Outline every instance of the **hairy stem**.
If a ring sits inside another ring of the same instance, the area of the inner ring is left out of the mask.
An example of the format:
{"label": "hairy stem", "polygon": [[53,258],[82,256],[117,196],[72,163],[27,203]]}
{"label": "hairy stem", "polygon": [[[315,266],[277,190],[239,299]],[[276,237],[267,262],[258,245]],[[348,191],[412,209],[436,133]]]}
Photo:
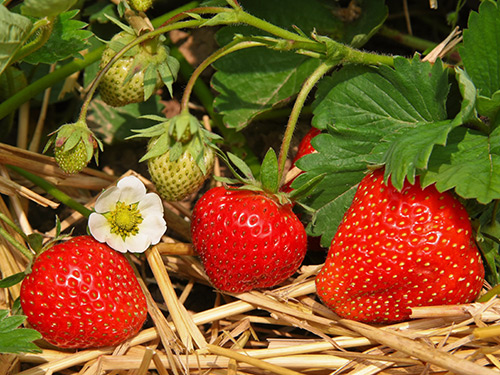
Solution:
{"label": "hairy stem", "polygon": [[280,150],[278,161],[278,171],[279,181],[283,181],[286,162],[293,134],[301,112],[308,95],[322,77],[335,66],[338,64],[338,61],[332,60],[326,60],[318,66],[318,67],[308,78],[304,83],[296,99],[289,117]]}
{"label": "hairy stem", "polygon": [[208,57],[195,69],[188,82],[184,90],[183,95],[181,102],[181,111],[188,111],[188,106],[191,93],[193,89],[194,85],[198,78],[205,69],[218,59],[231,53],[240,50],[253,47],[263,46],[264,44],[259,42],[251,41],[247,41],[235,40],[218,50]]}

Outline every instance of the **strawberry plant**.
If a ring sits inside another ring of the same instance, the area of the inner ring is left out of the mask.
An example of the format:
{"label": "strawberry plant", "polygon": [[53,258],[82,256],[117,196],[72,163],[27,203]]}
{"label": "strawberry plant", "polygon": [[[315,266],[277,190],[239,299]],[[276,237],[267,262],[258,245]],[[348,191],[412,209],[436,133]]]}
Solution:
{"label": "strawberry plant", "polygon": [[[21,158],[6,151],[0,158],[2,177],[15,175],[16,183],[0,183],[1,194],[35,198],[23,189],[27,180],[89,221],[90,234],[123,252],[132,251],[146,276],[157,252],[183,240],[192,251],[183,261],[190,265],[168,264],[169,272],[188,269],[189,278],[208,276],[202,282],[232,298],[255,298],[260,289],[273,290],[294,280],[315,279],[317,293],[312,296],[343,318],[379,323],[411,319],[415,307],[442,304],[462,304],[491,299],[500,290],[500,230],[498,206],[500,199],[500,93],[500,9],[496,0],[443,2],[435,11],[436,1],[412,6],[426,15],[383,0],[339,2],[288,0],[223,0],[185,3],[176,10],[159,1],[80,2],[65,0],[6,2],[0,4],[0,114],[2,143],[13,143],[24,152]],[[60,343],[36,316],[44,301],[30,305],[24,291],[20,299],[29,323],[53,343]],[[83,346],[114,345],[140,330],[140,318],[115,340],[101,337]],[[141,175],[162,199],[153,198],[137,178],[109,188],[121,174]],[[330,254],[307,255],[307,237],[317,239]],[[159,266],[153,269],[157,280],[145,279],[161,289],[171,285]],[[87,190],[103,194],[92,210],[81,205],[90,201]],[[16,333],[22,318],[0,316]],[[152,315],[166,341],[167,327],[154,309]],[[185,330],[176,327],[187,351],[192,348]],[[23,205],[14,201],[13,210],[23,224]],[[145,316],[144,300],[140,298],[137,315]],[[197,346],[204,344],[186,322]],[[317,321],[307,329],[318,335]],[[184,320],[171,310],[174,323]],[[22,263],[28,273],[31,265],[24,257]],[[6,285],[11,289],[20,276],[10,280]],[[74,327],[70,319],[56,323]],[[73,229],[84,234],[87,225]],[[200,41],[189,53],[189,43]],[[404,230],[389,223],[404,223]],[[412,19],[419,28],[411,30]]]}

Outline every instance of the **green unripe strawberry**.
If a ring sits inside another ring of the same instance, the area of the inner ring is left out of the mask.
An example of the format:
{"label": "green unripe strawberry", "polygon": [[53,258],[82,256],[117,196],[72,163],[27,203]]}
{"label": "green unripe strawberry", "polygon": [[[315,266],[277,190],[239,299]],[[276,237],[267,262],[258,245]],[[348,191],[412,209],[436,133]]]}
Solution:
{"label": "green unripe strawberry", "polygon": [[129,3],[131,7],[135,10],[139,12],[145,12],[152,6],[153,2],[153,0],[130,0]]}
{"label": "green unripe strawberry", "polygon": [[[167,201],[180,201],[198,190],[204,182],[210,175],[213,169],[215,158],[213,149],[210,147],[205,147],[203,154],[203,159],[205,167],[205,171],[202,171],[188,149],[183,151],[179,158],[174,161],[170,160],[170,150],[159,156],[148,159],[148,169],[152,180],[160,196]],[[157,138],[152,138],[150,142],[150,149],[156,142]]]}
{"label": "green unripe strawberry", "polygon": [[90,161],[94,156],[97,162],[98,156],[96,150],[98,146],[102,150],[102,144],[88,127],[84,120],[79,120],[75,123],[65,124],[53,133],[45,147],[44,152],[48,150],[51,145],[54,144],[54,157],[59,167],[65,172],[69,174],[76,174],[86,167]]}
{"label": "green unripe strawberry", "polygon": [[[129,104],[142,102],[146,100],[157,90],[165,84],[171,93],[172,83],[176,78],[178,70],[178,61],[169,55],[169,49],[158,39],[154,39],[132,47],[112,65],[99,82],[99,89],[102,100],[110,106],[119,107]],[[100,68],[104,69],[118,51],[135,40],[136,35],[128,31],[121,31],[113,37],[104,51],[101,58]]]}
{"label": "green unripe strawberry", "polygon": [[70,174],[74,174],[79,172],[88,165],[87,157],[87,153],[85,145],[81,140],[74,147],[67,151],[64,150],[64,145],[54,148],[54,153],[55,159],[59,167],[65,172]]}
{"label": "green unripe strawberry", "polygon": [[144,137],[149,138],[148,147],[148,152],[141,158],[140,162],[147,161],[150,175],[161,197],[167,201],[179,201],[196,192],[211,174],[215,161],[215,154],[213,141],[221,137],[206,130],[197,118],[193,116],[186,110],[175,116],[168,119],[152,115],[143,117],[160,122],[146,129],[134,130],[138,134],[129,138]]}

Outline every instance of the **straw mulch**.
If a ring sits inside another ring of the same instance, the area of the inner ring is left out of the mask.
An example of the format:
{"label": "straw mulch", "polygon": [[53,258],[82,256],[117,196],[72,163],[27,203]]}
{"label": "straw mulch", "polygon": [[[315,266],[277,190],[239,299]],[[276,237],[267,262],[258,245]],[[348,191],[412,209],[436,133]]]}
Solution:
{"label": "straw mulch", "polygon": [[[448,374],[485,375],[500,373],[500,341],[496,336],[495,323],[500,320],[500,300],[495,298],[484,304],[423,308],[414,309],[414,320],[387,326],[372,326],[338,318],[315,298],[314,278],[321,264],[304,264],[294,278],[274,289],[231,295],[218,293],[210,286],[200,262],[189,243],[189,208],[165,203],[165,212],[170,231],[162,242],[148,251],[142,258],[133,260],[148,300],[150,318],[141,332],[137,336],[118,346],[78,351],[61,351],[43,342],[38,343],[44,350],[38,354],[3,355],[0,359],[0,374],[40,375],[45,374],[228,374],[349,374],[363,375],[380,374]],[[98,193],[115,182],[118,177],[88,168],[78,176],[68,177],[59,171],[51,158],[0,144],[0,211],[14,218],[27,233],[34,231],[26,214],[28,200],[47,208],[47,219],[51,221],[58,204],[51,197],[17,176],[4,165],[17,165],[41,176],[67,194],[91,207]],[[25,269],[26,261],[3,238],[0,242],[0,270],[3,278]],[[20,293],[18,285],[0,293],[0,308],[9,308]],[[72,213],[62,218],[63,231],[85,222],[79,214]],[[54,230],[44,233],[50,238]],[[149,181],[141,177],[150,188]]]}

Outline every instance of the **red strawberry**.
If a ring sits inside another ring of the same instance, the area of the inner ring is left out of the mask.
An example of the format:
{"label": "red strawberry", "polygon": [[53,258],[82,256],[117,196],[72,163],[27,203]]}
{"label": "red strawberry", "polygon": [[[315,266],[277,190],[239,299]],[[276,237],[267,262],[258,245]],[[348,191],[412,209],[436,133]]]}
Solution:
{"label": "red strawberry", "polygon": [[480,254],[475,244],[468,215],[461,203],[449,193],[439,193],[433,185],[422,190],[417,176],[414,186],[406,182],[401,192],[383,182],[383,170],[378,170],[364,177],[358,188],[351,206],[345,215],[332,242],[326,262],[316,279],[317,292],[322,301],[341,317],[367,322],[390,322],[406,320],[410,317],[411,307],[430,305],[469,303],[477,297],[483,284],[484,270]]}
{"label": "red strawberry", "polygon": [[126,258],[106,245],[98,242],[92,236],[80,236],[54,246],[43,252],[37,257],[32,267],[32,271],[23,281],[20,294],[20,302],[28,321],[34,329],[38,330],[48,342],[62,348],[84,348],[116,345],[133,336],[140,330],[147,316],[146,300],[132,269]]}
{"label": "red strawberry", "polygon": [[[320,131],[322,130],[312,127],[301,140],[299,144],[297,152],[292,162],[292,168],[295,167],[295,163],[304,156],[315,152],[314,148],[311,144],[311,140],[322,132]],[[308,248],[309,250],[320,251],[326,252],[326,248],[321,246],[321,237],[317,237],[307,236]],[[292,192],[291,184],[302,172],[283,185],[280,190],[283,192],[288,193]]]}
{"label": "red strawberry", "polygon": [[306,250],[306,235],[304,227],[291,209],[291,204],[280,204],[273,196],[260,191],[228,189],[216,186],[203,195],[194,207],[191,228],[193,244],[201,258],[207,274],[216,288],[225,291],[235,293],[247,291],[257,288],[267,288],[277,285],[295,273],[304,258]]}
{"label": "red strawberry", "polygon": [[299,144],[297,152],[293,160],[293,162],[294,166],[296,162],[302,157],[315,151],[314,147],[311,144],[311,140],[322,132],[320,131],[322,130],[312,127],[311,128],[301,140]]}
{"label": "red strawberry", "polygon": [[[322,130],[312,127],[301,140],[299,144],[297,152],[292,162],[292,169],[298,160],[304,156],[315,152],[314,148],[311,144],[311,140],[322,132],[320,131]],[[297,176],[282,186],[281,191],[286,192],[290,192],[293,190],[290,186],[294,180]]]}

